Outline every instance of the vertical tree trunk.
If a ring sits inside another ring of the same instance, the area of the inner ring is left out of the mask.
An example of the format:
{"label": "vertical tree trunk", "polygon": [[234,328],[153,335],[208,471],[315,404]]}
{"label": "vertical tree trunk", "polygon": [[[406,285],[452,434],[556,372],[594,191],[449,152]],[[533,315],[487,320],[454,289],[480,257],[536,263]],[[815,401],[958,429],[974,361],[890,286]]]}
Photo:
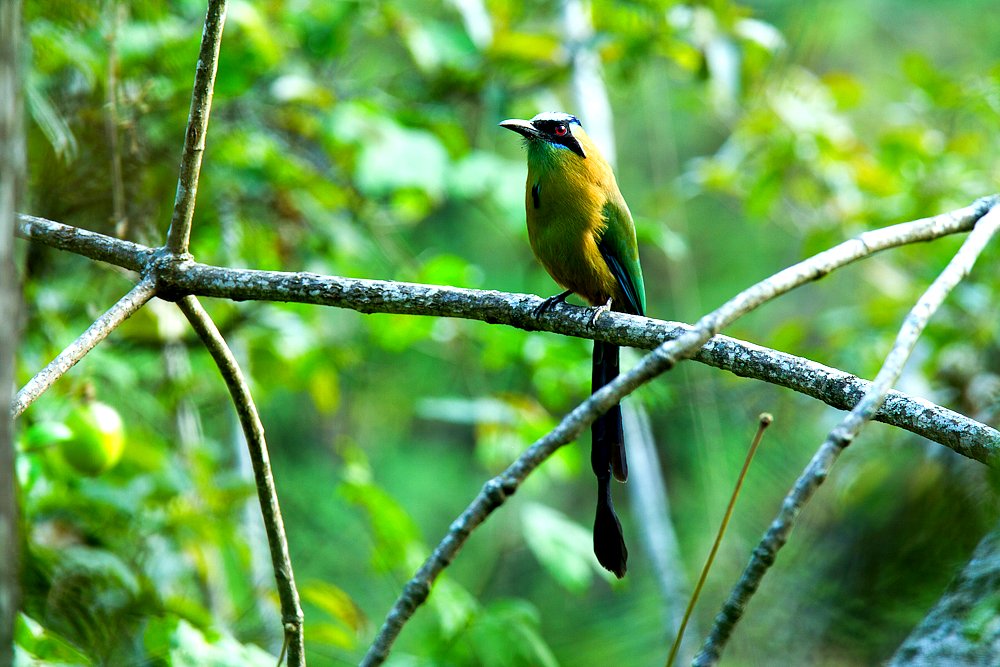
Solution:
{"label": "vertical tree trunk", "polygon": [[13,664],[13,636],[19,602],[20,542],[13,441],[13,425],[9,408],[12,396],[14,351],[18,332],[17,299],[13,253],[13,245],[16,209],[24,179],[25,165],[18,52],[20,43],[20,0],[1,0],[0,5],[0,404],[4,409],[0,424],[0,665]]}

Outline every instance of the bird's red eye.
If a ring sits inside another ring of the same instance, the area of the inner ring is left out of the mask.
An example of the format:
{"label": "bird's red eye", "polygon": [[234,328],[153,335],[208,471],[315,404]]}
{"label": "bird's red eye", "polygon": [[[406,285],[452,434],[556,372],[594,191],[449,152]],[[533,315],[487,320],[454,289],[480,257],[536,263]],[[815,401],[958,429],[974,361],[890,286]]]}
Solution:
{"label": "bird's red eye", "polygon": [[568,132],[567,126],[563,124],[560,124],[555,126],[554,130],[554,134],[559,137],[565,136]]}

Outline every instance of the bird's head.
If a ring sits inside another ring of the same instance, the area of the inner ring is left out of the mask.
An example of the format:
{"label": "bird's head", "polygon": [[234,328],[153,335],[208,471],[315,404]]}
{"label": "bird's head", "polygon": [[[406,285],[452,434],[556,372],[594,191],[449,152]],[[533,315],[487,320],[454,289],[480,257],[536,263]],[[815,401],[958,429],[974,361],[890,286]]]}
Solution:
{"label": "bird's head", "polygon": [[580,140],[586,136],[579,121],[575,116],[562,112],[544,112],[538,114],[530,120],[510,119],[500,122],[499,126],[521,134],[525,139],[529,147],[535,144],[546,144],[559,149],[566,149],[571,151],[582,158],[587,157]]}

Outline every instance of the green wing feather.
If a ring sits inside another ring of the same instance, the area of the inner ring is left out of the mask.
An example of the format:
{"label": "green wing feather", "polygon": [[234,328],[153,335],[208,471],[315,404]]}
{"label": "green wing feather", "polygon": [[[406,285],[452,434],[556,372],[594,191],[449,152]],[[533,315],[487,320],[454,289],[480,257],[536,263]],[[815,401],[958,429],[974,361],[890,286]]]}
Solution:
{"label": "green wing feather", "polygon": [[629,302],[630,312],[640,315],[645,315],[646,307],[644,285],[633,221],[627,209],[613,201],[608,201],[602,211],[607,226],[598,244],[598,248]]}

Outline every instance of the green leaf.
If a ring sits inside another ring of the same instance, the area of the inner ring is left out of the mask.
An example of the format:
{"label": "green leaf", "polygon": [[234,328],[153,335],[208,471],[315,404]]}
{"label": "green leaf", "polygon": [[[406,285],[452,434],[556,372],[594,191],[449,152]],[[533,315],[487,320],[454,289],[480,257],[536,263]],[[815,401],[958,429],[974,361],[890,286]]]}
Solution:
{"label": "green leaf", "polygon": [[442,196],[444,189],[444,178],[448,163],[447,155],[439,140],[428,132],[408,129],[389,124],[382,124],[362,147],[356,171],[359,185],[362,189],[373,194],[384,194],[401,188],[414,187],[426,193],[435,200]]}
{"label": "green leaf", "polygon": [[250,644],[242,644],[226,633],[220,633],[213,637],[209,637],[184,620],[178,620],[172,629],[173,622],[151,622],[147,631],[147,644],[167,648],[171,667],[274,667],[278,658],[258,647]]}
{"label": "green leaf", "polygon": [[28,107],[32,118],[37,124],[59,158],[67,162],[75,160],[79,151],[78,141],[66,120],[42,89],[37,77],[28,77],[27,84],[25,90]]}
{"label": "green leaf", "polygon": [[301,587],[303,600],[314,605],[334,619],[336,623],[322,623],[322,634],[317,637],[318,624],[310,623],[309,628],[310,639],[319,641],[351,650],[357,643],[359,635],[367,625],[367,619],[348,593],[334,584],[312,579]]}
{"label": "green leaf", "polygon": [[446,67],[458,70],[470,69],[478,64],[478,53],[467,34],[460,26],[433,21],[423,25],[416,22],[404,22],[404,32],[406,43],[416,64],[423,70],[430,72]]}
{"label": "green leaf", "polygon": [[35,667],[65,665],[82,665],[90,663],[90,659],[62,637],[42,625],[26,614],[19,614],[15,627],[15,646],[16,654],[15,667]]}
{"label": "green leaf", "polygon": [[540,620],[538,610],[525,600],[505,599],[494,602],[478,616],[470,631],[479,661],[483,667],[558,667],[558,661],[539,633]]}
{"label": "green leaf", "polygon": [[571,591],[579,593],[588,587],[598,566],[592,552],[593,546],[591,531],[576,523],[555,509],[536,503],[527,503],[522,510],[524,536],[528,547],[549,573],[563,586]]}
{"label": "green leaf", "polygon": [[248,2],[238,0],[230,3],[227,13],[227,20],[234,32],[240,35],[253,53],[267,65],[275,65],[283,55],[284,49],[275,36],[280,33],[274,30],[268,19],[257,6]]}
{"label": "green leaf", "polygon": [[452,637],[467,626],[480,606],[472,594],[452,579],[448,577],[441,577],[436,581],[427,603],[436,613],[440,622],[442,631],[445,637]]}

